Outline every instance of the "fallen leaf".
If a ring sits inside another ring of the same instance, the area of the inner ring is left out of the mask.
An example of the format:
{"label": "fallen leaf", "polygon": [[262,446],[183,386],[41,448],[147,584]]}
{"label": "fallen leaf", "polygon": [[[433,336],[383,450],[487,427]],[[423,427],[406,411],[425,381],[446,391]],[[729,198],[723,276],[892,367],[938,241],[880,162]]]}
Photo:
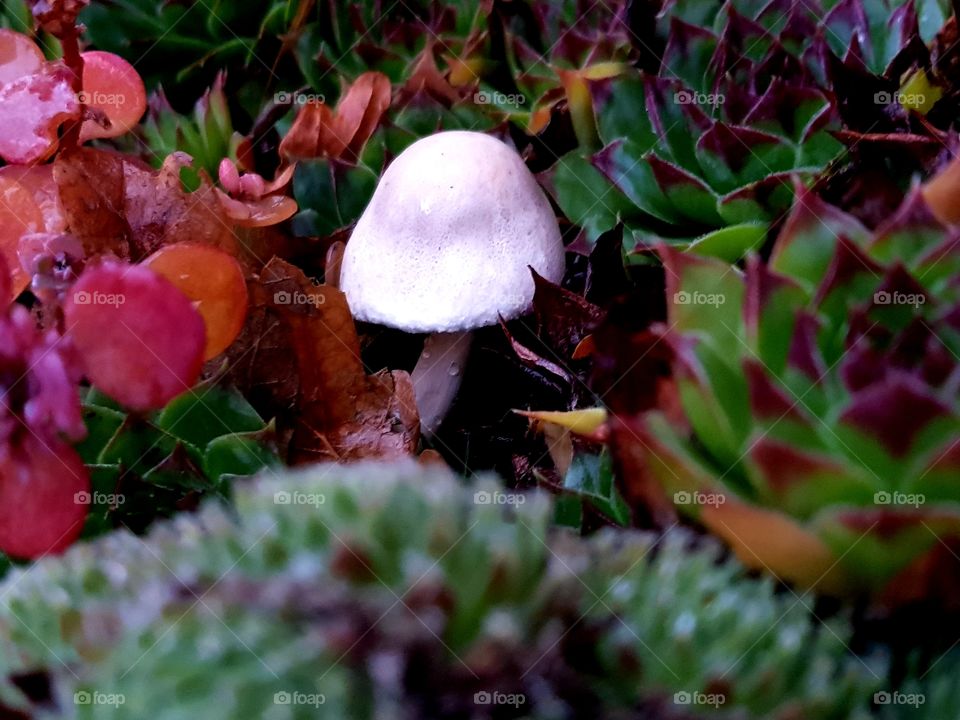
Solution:
{"label": "fallen leaf", "polygon": [[378,126],[385,111],[390,106],[392,89],[389,78],[379,72],[368,72],[363,74],[344,92],[335,111],[321,101],[311,101],[301,109],[280,146],[280,155],[293,159],[309,159],[321,157],[355,160],[374,131]]}
{"label": "fallen leaf", "polygon": [[60,154],[53,166],[53,177],[59,190],[60,201],[67,227],[82,244],[88,256],[110,254],[129,260],[131,229],[126,219],[125,204],[125,163],[120,155],[88,148],[80,148]]}
{"label": "fallen leaf", "polygon": [[603,310],[582,297],[547,280],[532,270],[535,287],[533,307],[539,324],[541,338],[565,357],[572,359],[577,347],[596,327],[604,316]]}
{"label": "fallen leaf", "polygon": [[406,372],[385,372],[366,377],[360,355],[359,338],[344,294],[329,285],[316,286],[296,267],[275,258],[264,269],[261,279],[274,308],[289,326],[300,382],[292,443],[289,453],[291,462],[300,463],[321,460],[351,460],[369,457],[390,457],[413,454],[419,441],[419,422],[412,383]]}
{"label": "fallen leaf", "polygon": [[180,180],[180,169],[189,164],[189,158],[175,152],[165,160],[159,172],[130,162],[124,163],[125,197],[122,212],[129,224],[135,261],[151,254],[164,245],[180,242],[192,242],[210,245],[237,256],[237,242],[232,226],[225,213],[215,190],[209,179],[201,173],[201,186],[191,194],[185,191]]}

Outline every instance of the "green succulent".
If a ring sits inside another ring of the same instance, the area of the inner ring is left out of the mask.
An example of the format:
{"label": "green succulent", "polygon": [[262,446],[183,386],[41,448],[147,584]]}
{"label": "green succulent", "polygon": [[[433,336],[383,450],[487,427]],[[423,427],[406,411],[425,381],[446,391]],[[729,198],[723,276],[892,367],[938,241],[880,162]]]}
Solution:
{"label": "green succulent", "polygon": [[[875,128],[905,130],[908,124],[904,110],[870,97],[853,99],[851,92],[873,87],[894,97],[900,85],[892,64],[911,41],[928,42],[945,21],[947,4],[854,0],[839,3],[781,2],[667,3],[659,18],[666,42],[656,74],[626,68],[620,74],[590,83],[600,146],[583,146],[562,158],[552,174],[555,195],[564,212],[593,239],[623,222],[629,251],[638,250],[634,258],[643,262],[643,251],[656,242],[700,245],[699,252],[733,261],[764,244],[769,226],[791,208],[796,177],[807,186],[845,150],[836,134],[841,128],[877,132]],[[847,75],[859,77],[856,83],[846,82]]]}
{"label": "green succulent", "polygon": [[656,333],[673,350],[673,373],[687,428],[654,411],[645,419],[650,469],[674,497],[679,511],[698,519],[732,545],[747,563],[785,578],[837,593],[862,592],[892,600],[938,597],[937,573],[956,573],[948,547],[960,537],[960,383],[960,303],[958,234],[934,220],[917,189],[877,231],[869,231],[852,217],[801,188],[767,264],[751,256],[744,274],[720,261],[662,246],[668,286],[668,321]]}
{"label": "green succulent", "polygon": [[209,177],[217,179],[221,160],[229,157],[235,159],[237,147],[240,136],[235,132],[224,88],[224,77],[222,73],[197,102],[191,115],[181,115],[172,108],[161,90],[151,98],[147,114],[142,125],[143,141],[147,148],[151,164],[159,168],[167,157],[174,152],[186,152],[193,160],[192,167],[182,170],[182,176],[188,189],[192,191],[198,187],[200,182],[198,171],[205,171]]}
{"label": "green succulent", "polygon": [[[297,473],[269,475],[236,490],[236,513],[210,501],[197,514],[158,524],[142,539],[121,531],[13,573],[0,587],[0,678],[44,669],[50,675],[53,703],[31,707],[13,683],[0,684],[0,702],[43,716],[187,718],[333,717],[337,718],[500,717],[509,711],[535,718],[602,716],[681,718],[714,710],[683,703],[696,693],[723,698],[724,710],[752,717],[866,718],[872,693],[881,686],[886,663],[878,656],[852,658],[844,646],[849,637],[839,617],[822,626],[811,622],[803,602],[776,592],[773,582],[746,578],[740,565],[683,531],[660,537],[609,530],[587,539],[549,528],[552,505],[545,494],[509,495],[511,504],[485,501],[504,490],[489,478],[468,489],[447,471],[408,465],[323,466]],[[476,703],[478,692],[525,698],[519,708]]]}

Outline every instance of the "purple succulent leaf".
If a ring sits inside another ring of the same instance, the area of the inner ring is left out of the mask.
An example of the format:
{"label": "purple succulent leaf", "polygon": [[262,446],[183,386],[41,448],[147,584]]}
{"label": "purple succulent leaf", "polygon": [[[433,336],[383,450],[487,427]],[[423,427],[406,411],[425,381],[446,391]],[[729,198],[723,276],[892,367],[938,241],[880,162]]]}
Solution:
{"label": "purple succulent leaf", "polygon": [[797,447],[796,442],[785,442],[766,435],[752,442],[749,453],[751,474],[755,484],[763,488],[768,503],[797,517],[808,518],[825,506],[840,503],[847,505],[867,505],[873,501],[875,488],[869,476],[823,452]]}
{"label": "purple succulent leaf", "polygon": [[941,245],[948,232],[948,228],[935,218],[924,199],[919,186],[913,186],[897,210],[877,228],[874,238],[868,245],[868,250],[872,256],[883,262],[891,262],[899,259],[911,267],[918,257],[933,250]]}
{"label": "purple succulent leaf", "polygon": [[713,125],[713,121],[702,111],[696,102],[677,102],[692,96],[688,88],[678,81],[657,77],[648,77],[645,86],[646,108],[654,132],[660,140],[659,145],[669,150],[670,160],[692,172],[697,172],[699,168],[695,152],[695,138],[705,132]]}
{"label": "purple succulent leaf", "polygon": [[796,192],[794,205],[781,231],[770,261],[773,270],[783,275],[790,276],[811,287],[820,283],[834,256],[837,243],[842,235],[860,246],[866,246],[871,234],[858,220],[824,201],[812,190],[800,187]]}
{"label": "purple succulent leaf", "polygon": [[824,275],[823,280],[818,288],[814,301],[816,306],[821,306],[836,292],[850,289],[851,285],[862,276],[866,275],[872,278],[880,279],[883,274],[883,268],[866,254],[859,246],[852,242],[845,236],[840,236],[837,243],[836,250]]}
{"label": "purple succulent leaf", "polygon": [[718,76],[729,75],[736,78],[749,77],[749,72],[754,62],[760,61],[775,40],[764,27],[741,14],[731,5],[725,5],[727,18],[720,36],[720,40],[710,65],[711,71]]}
{"label": "purple succulent leaf", "polygon": [[795,399],[780,385],[774,381],[764,364],[753,358],[744,359],[743,368],[749,390],[751,412],[757,421],[771,421],[778,422],[785,418],[799,422],[807,423],[809,419],[802,410],[802,405]]}
{"label": "purple succulent leaf", "polygon": [[795,154],[794,149],[778,136],[748,127],[717,122],[698,139],[696,148],[698,160],[705,176],[712,187],[722,193],[728,193],[745,184],[760,180],[772,173],[792,170]]}
{"label": "purple succulent leaf", "polygon": [[865,48],[867,55],[864,59],[870,64],[872,50],[870,40],[869,24],[862,0],[840,0],[823,19],[828,41],[837,53],[844,52],[848,47],[852,53],[855,46],[859,55],[861,48]]}
{"label": "purple succulent leaf", "polygon": [[728,76],[719,77],[715,95],[723,98],[721,118],[730,124],[745,124],[745,118],[750,111],[757,103],[760,97],[755,90],[750,82],[739,82]]}
{"label": "purple succulent leaf", "polygon": [[[663,263],[666,277],[668,321],[679,332],[693,332],[713,338],[718,347],[729,347],[736,337],[742,337],[742,308],[744,300],[744,283],[738,271],[725,262],[684,252],[663,244],[657,250]],[[733,351],[738,355],[744,349],[738,346]]]}
{"label": "purple succulent leaf", "polygon": [[759,129],[784,135],[798,141],[809,138],[812,134],[826,127],[837,124],[839,119],[830,99],[821,91],[815,88],[789,84],[775,78],[744,119],[744,124]]}
{"label": "purple succulent leaf", "polygon": [[883,354],[869,343],[861,342],[850,348],[845,356],[839,369],[839,374],[845,386],[852,394],[872,385],[880,383],[886,378],[888,368]]}
{"label": "purple succulent leaf", "polygon": [[773,219],[791,206],[797,179],[803,173],[793,171],[771,174],[758,181],[747,184],[723,196],[719,201],[718,211],[727,223],[740,223],[758,219]]}
{"label": "purple succulent leaf", "polygon": [[815,315],[806,311],[797,312],[796,320],[788,354],[787,366],[798,371],[814,384],[818,384],[824,379],[828,372],[827,366],[817,343],[817,334],[820,328],[820,322]]}
{"label": "purple succulent leaf", "polygon": [[643,151],[629,140],[619,139],[611,143],[593,156],[590,160],[591,164],[611,183],[642,211],[667,222],[676,222],[679,218],[669,200],[662,192],[653,172],[650,160],[653,154],[644,155]]}
{"label": "purple succulent leaf", "polygon": [[844,64],[851,68],[855,68],[865,73],[869,72],[862,48],[860,46],[860,42],[857,36],[854,36],[850,42],[849,46],[843,58]]}
{"label": "purple succulent leaf", "polygon": [[676,165],[661,159],[654,152],[645,157],[661,192],[681,214],[694,221],[709,225],[723,223],[717,212],[717,195],[697,177]]}
{"label": "purple succulent leaf", "polygon": [[876,309],[903,308],[907,311],[906,315],[911,318],[915,315],[920,313],[922,307],[934,305],[935,299],[924,286],[915,279],[902,264],[898,262],[889,268],[884,276],[882,281],[873,296],[871,305],[872,315],[877,316]]}
{"label": "purple succulent leaf", "polygon": [[952,283],[956,285],[957,279],[960,275],[960,228],[950,228],[941,244],[918,259],[914,265],[914,271],[917,277],[930,287],[947,283]]}
{"label": "purple succulent leaf", "polygon": [[717,36],[705,28],[687,23],[676,17],[672,17],[667,44],[663,54],[660,75],[667,77],[677,77],[690,87],[702,91],[708,90],[702,85],[711,74],[707,72],[712,62],[711,58],[719,51]]}
{"label": "purple succulent leaf", "polygon": [[830,86],[835,94],[840,115],[848,131],[867,134],[903,133],[910,128],[908,113],[896,99],[900,81],[875,75],[856,62],[841,59],[828,50],[826,58]]}
{"label": "purple succulent leaf", "polygon": [[785,370],[797,311],[805,306],[808,299],[807,293],[790,279],[772,272],[766,263],[756,256],[750,256],[747,261],[746,278],[746,292],[744,300],[744,322],[747,343],[773,375],[779,375]]}
{"label": "purple succulent leaf", "polygon": [[840,418],[840,423],[878,441],[889,454],[896,458],[902,458],[913,448],[914,439],[935,420],[948,420],[953,416],[952,409],[931,393],[929,388],[913,377],[902,373],[890,373],[883,382],[870,385],[854,395]]}

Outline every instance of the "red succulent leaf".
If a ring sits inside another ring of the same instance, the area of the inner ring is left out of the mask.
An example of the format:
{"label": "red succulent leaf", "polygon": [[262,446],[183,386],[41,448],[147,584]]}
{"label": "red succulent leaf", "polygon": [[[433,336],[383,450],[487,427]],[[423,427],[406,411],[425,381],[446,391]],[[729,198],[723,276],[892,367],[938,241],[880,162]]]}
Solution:
{"label": "red succulent leaf", "polygon": [[911,450],[915,438],[933,421],[950,415],[950,408],[931,394],[928,388],[914,378],[898,373],[890,376],[885,382],[872,385],[854,395],[849,405],[840,418],[841,422],[875,438],[895,457],[902,457]]}

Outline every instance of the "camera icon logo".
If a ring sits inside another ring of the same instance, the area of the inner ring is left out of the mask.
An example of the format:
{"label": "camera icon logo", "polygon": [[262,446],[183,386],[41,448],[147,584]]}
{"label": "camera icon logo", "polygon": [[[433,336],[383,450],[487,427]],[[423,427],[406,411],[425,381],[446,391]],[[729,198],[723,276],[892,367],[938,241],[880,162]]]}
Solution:
{"label": "camera icon logo", "polygon": [[287,491],[279,491],[274,494],[274,503],[278,505],[287,505],[291,504],[292,498],[291,493]]}

